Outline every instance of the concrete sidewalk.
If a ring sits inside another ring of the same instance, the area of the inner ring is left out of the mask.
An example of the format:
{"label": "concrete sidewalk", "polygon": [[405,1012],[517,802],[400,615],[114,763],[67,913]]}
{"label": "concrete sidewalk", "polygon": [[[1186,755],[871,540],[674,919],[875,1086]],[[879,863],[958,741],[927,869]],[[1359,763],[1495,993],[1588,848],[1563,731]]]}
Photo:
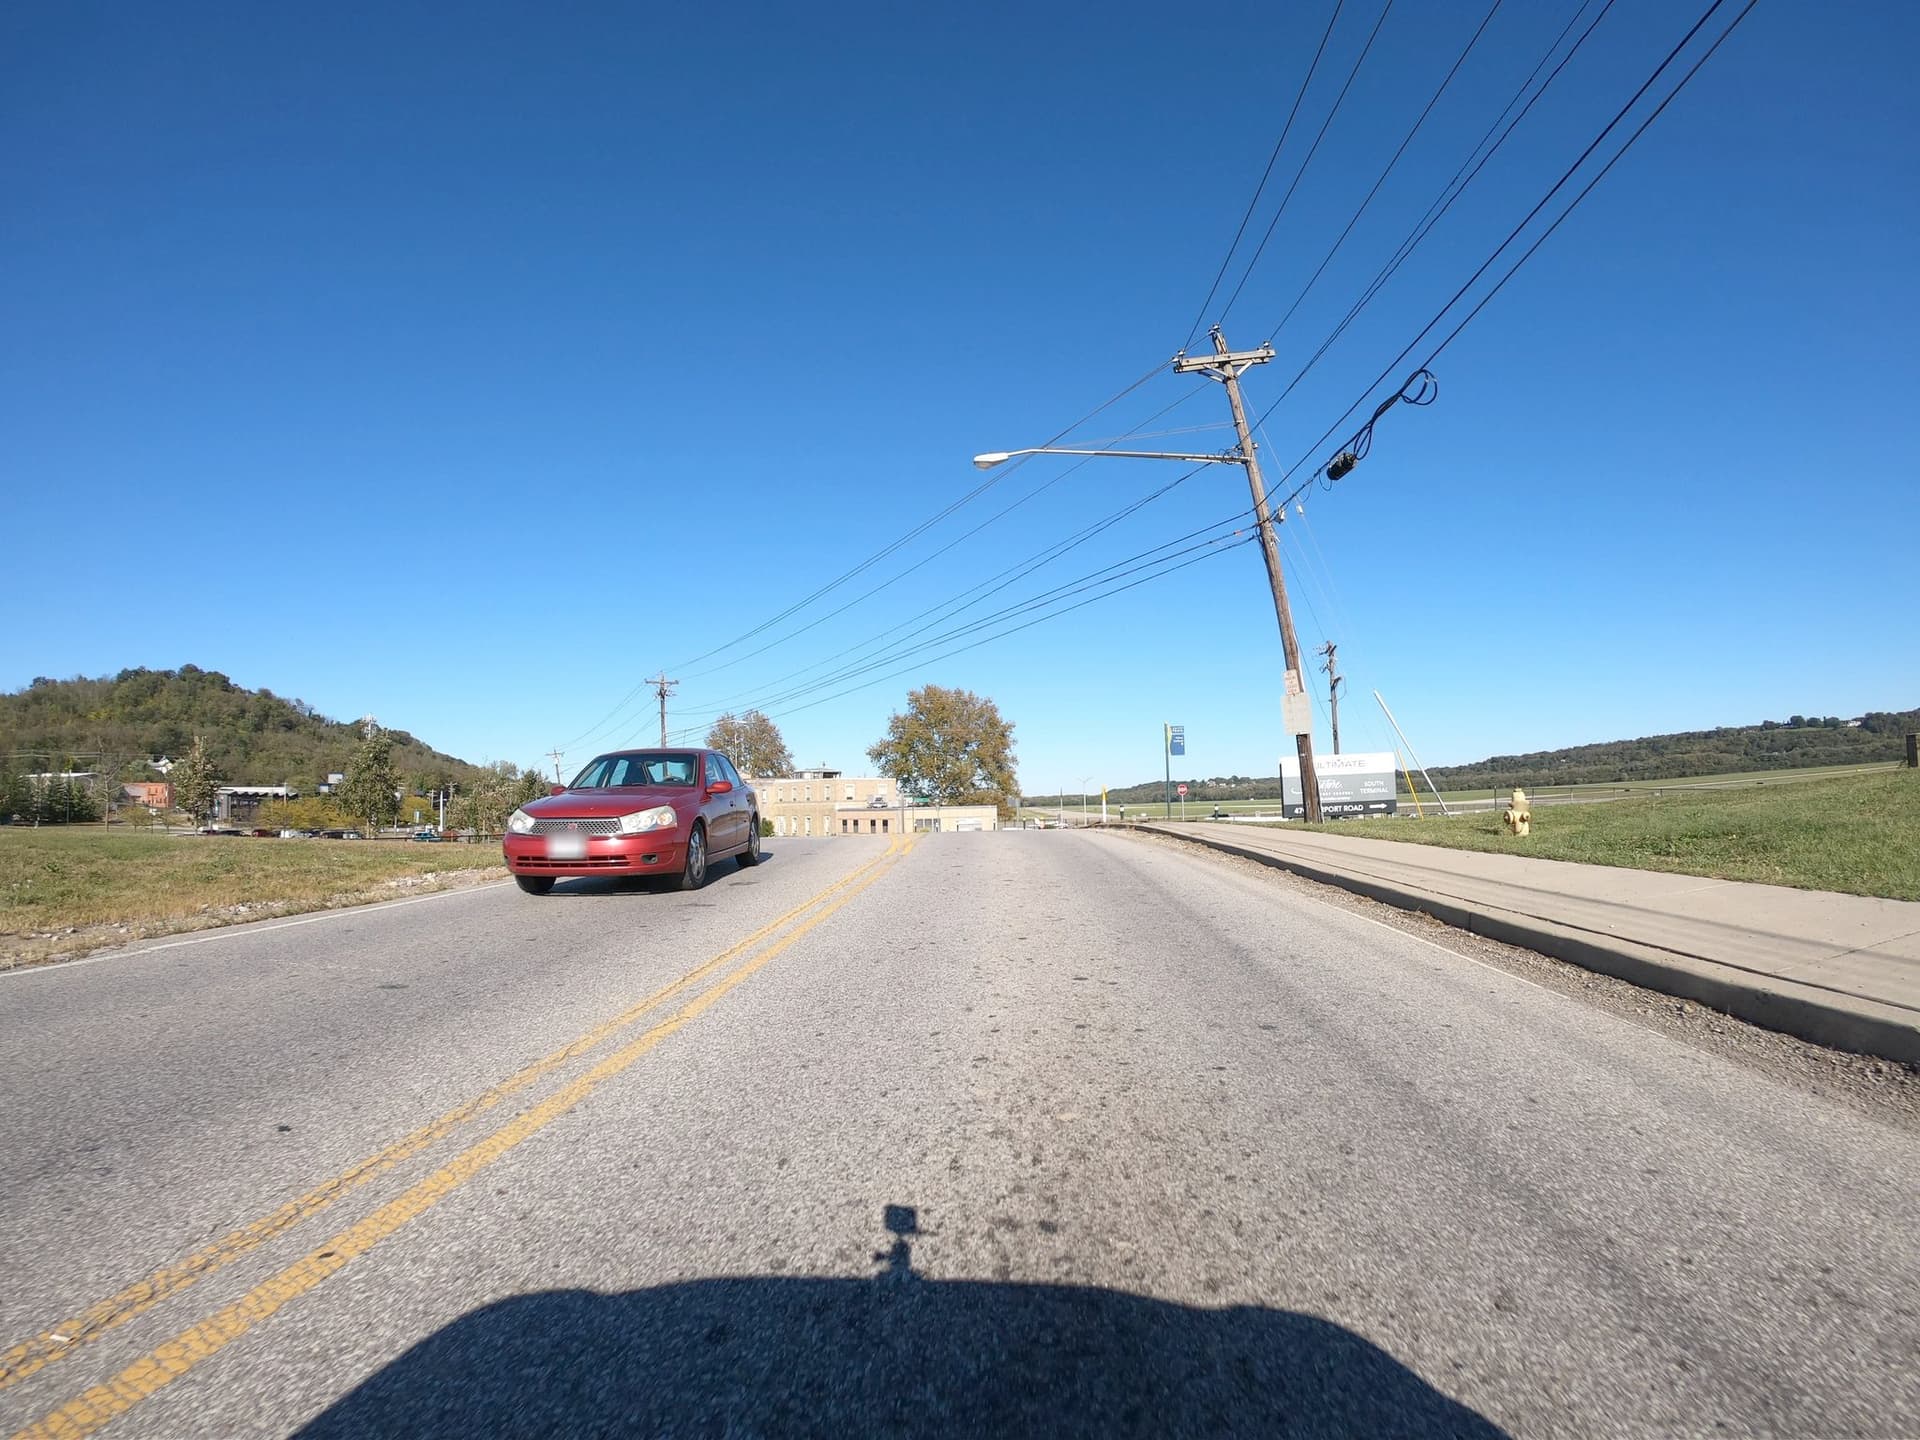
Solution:
{"label": "concrete sidewalk", "polygon": [[1205,823],[1141,827],[1282,868],[1665,993],[1686,997],[1742,1019],[1837,1048],[1920,1065],[1920,903],[1301,831]]}

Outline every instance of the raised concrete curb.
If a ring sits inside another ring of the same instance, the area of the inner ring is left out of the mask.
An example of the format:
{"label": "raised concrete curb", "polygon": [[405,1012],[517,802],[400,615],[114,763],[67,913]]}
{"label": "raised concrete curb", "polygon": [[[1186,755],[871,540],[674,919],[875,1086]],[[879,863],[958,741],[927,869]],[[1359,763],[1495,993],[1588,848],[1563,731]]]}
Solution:
{"label": "raised concrete curb", "polygon": [[1129,827],[1243,858],[1433,918],[1475,934],[1531,950],[1653,990],[1691,1000],[1739,1019],[1828,1047],[1920,1066],[1920,1026],[1910,1012],[1706,959],[1509,910],[1480,901],[1464,901],[1400,883],[1348,872],[1326,862],[1279,854],[1217,836],[1152,824]]}

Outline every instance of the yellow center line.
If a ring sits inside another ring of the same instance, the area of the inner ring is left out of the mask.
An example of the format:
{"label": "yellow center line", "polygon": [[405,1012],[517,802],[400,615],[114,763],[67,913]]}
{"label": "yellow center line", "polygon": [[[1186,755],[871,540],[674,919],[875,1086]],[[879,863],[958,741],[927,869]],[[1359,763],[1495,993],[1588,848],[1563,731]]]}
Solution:
{"label": "yellow center line", "polygon": [[488,1090],[326,1180],[267,1215],[232,1232],[0,1354],[1,1392],[287,1231],[365,1183],[418,1153],[558,1068],[592,1050],[886,862],[896,852],[897,840],[883,853],[656,992],[530,1064]]}
{"label": "yellow center line", "polygon": [[904,837],[874,863],[881,866],[822,910],[776,940],[669,1016],[385,1205],[239,1298],[126,1367],[109,1381],[92,1388],[16,1433],[12,1440],[81,1440],[194,1368],[432,1208],[502,1156],[580,1104],[599,1087],[626,1070],[874,884],[914,845],[911,837]]}

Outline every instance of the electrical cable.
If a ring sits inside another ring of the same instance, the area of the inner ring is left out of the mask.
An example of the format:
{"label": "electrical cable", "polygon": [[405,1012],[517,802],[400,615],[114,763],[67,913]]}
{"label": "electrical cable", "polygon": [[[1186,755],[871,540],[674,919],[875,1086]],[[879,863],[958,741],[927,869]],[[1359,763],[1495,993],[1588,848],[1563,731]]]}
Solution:
{"label": "electrical cable", "polygon": [[[1613,6],[1614,0],[1606,0],[1598,13],[1488,150],[1481,154],[1488,138],[1519,102],[1591,1],[1585,0],[1550,48],[1441,191],[1342,318],[1287,385],[1276,402],[1290,395],[1379,293],[1469,187],[1586,42]],[[1277,336],[1286,323],[1285,319],[1272,332]]]}
{"label": "electrical cable", "polygon": [[[1165,556],[1144,566],[1136,566],[1102,582],[1113,587],[1097,594],[935,656],[915,659],[913,664],[820,698],[773,712],[768,718],[776,719],[814,707],[912,672],[922,667],[980,647],[984,645],[1112,597],[1253,541],[1258,536],[1236,532],[1232,535],[1219,537],[1170,556]],[[864,670],[856,670],[823,682],[820,686],[809,687],[784,698],[799,699],[819,688],[858,676]],[[705,726],[692,725],[670,732],[670,736],[685,737],[698,735]],[[1142,569],[1151,571],[1120,586],[1112,583]],[[1008,618],[1034,606],[1011,607],[998,618]],[[888,664],[904,656],[892,656],[875,663]],[[1179,555],[1188,556],[1175,564],[1165,564]],[[928,648],[945,640],[929,643]],[[775,700],[766,703],[778,704],[783,702]]]}
{"label": "electrical cable", "polygon": [[[1200,465],[1060,541],[1055,542],[952,597],[940,601],[901,622],[829,656],[775,678],[767,684],[778,685],[883,643],[920,620],[936,616],[932,623],[956,615],[1079,547],[1202,472],[1206,467]],[[730,695],[721,701],[696,703],[689,708],[717,713],[737,702],[763,693],[765,685]],[[923,626],[903,639],[931,627]]]}
{"label": "electrical cable", "polygon": [[1272,333],[1276,335],[1290,319],[1342,247],[1478,43],[1505,0],[1494,1],[1388,162],[1335,241]]}
{"label": "electrical cable", "polygon": [[[907,544],[1004,479],[1007,473],[1029,458],[1023,456],[935,514],[806,597],[734,639],[677,663],[675,669],[690,666],[742,643],[809,605]],[[1061,430],[1044,444],[1050,446],[1124,398],[1159,373],[1157,365],[1114,396]]]}
{"label": "electrical cable", "polygon": [[1393,7],[1394,0],[1387,0],[1316,137],[1254,252],[1220,314],[1219,323],[1224,324],[1263,253],[1308,167],[1338,114],[1347,95]]}
{"label": "electrical cable", "polygon": [[[688,674],[682,678],[695,679],[714,674],[774,649],[832,619],[877,594],[943,556],[1069,477],[1097,457],[1084,457],[943,546],[839,606],[741,656]],[[1187,402],[1207,388],[1203,383],[1162,408],[1141,424],[1149,424]],[[1132,436],[1122,436],[1108,443],[1116,445]]]}
{"label": "electrical cable", "polygon": [[883,653],[784,692],[763,696],[754,709],[784,703],[879,666],[900,660],[1027,611],[1051,604],[1087,589],[1106,585],[1142,570],[1148,570],[1196,550],[1202,550],[1230,537],[1217,536],[1201,540],[1181,551],[1173,548],[1248,518],[1253,513],[1250,506],[1231,515],[1026,598],[980,618],[910,645],[899,641],[889,653]]}
{"label": "electrical cable", "polygon": [[[1019,457],[987,480],[832,581],[748,631],[716,647],[676,664],[676,669],[691,665],[738,645],[787,618],[901,548],[1005,478],[1023,465],[1028,457]],[[568,750],[618,723],[618,718],[649,685],[644,679],[633,687],[601,720],[558,748]],[[1161,372],[1157,365],[1062,430],[1045,444],[1052,445],[1120,401]]]}
{"label": "electrical cable", "polygon": [[[1423,328],[1312,447],[1280,477],[1284,483],[1364,404],[1367,396],[1412,353],[1576,173],[1669,68],[1726,0],[1715,0],[1553,186]],[[1416,377],[1439,356],[1571,214],[1690,81],[1758,2],[1750,1],[1586,185],[1423,362]],[[1281,509],[1315,482],[1318,471],[1280,501]],[[1402,397],[1403,391],[1377,408],[1374,418]],[[1262,424],[1280,403],[1278,399],[1259,417]],[[1373,419],[1362,428],[1369,440]]]}
{"label": "electrical cable", "polygon": [[1337,0],[1314,56],[1303,79],[1280,135],[1271,152],[1265,168],[1207,294],[1195,317],[1188,336],[1180,348],[1182,353],[1191,346],[1204,321],[1205,317],[1244,234],[1292,127],[1344,4],[1344,0]]}
{"label": "electrical cable", "polygon": [[1253,541],[1257,536],[1249,535],[1195,555],[1179,564],[1132,581],[1128,584],[1091,597],[971,643],[825,697],[781,711],[771,718],[782,718],[904,675],[924,665],[944,660],[1060,617],[1191,566],[1227,553]]}

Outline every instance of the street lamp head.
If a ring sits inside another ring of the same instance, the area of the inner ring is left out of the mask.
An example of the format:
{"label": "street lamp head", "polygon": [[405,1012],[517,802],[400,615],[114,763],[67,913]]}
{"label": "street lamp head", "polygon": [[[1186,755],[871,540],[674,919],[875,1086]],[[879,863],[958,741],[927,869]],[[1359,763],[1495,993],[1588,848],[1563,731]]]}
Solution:
{"label": "street lamp head", "polygon": [[976,469],[985,470],[993,468],[1011,458],[1010,452],[992,452],[974,456],[973,463]]}

